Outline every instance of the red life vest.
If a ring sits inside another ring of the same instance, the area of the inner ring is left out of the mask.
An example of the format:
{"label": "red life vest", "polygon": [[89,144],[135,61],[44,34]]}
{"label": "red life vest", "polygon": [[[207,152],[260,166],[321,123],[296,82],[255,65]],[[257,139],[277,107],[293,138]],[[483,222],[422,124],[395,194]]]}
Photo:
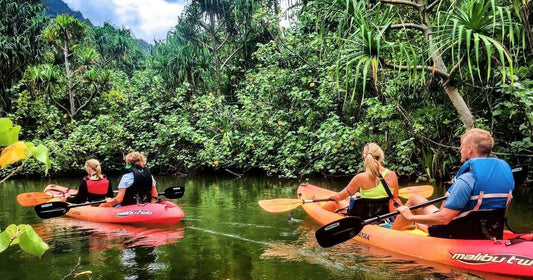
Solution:
{"label": "red life vest", "polygon": [[88,193],[93,194],[102,195],[106,195],[108,191],[109,183],[109,181],[105,177],[99,180],[90,180],[87,176],[85,179],[87,186]]}

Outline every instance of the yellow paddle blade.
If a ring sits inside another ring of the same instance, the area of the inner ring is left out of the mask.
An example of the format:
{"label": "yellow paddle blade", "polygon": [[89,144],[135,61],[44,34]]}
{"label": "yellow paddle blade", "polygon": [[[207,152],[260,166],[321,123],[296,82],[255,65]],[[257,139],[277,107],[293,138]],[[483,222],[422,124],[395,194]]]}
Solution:
{"label": "yellow paddle blade", "polygon": [[434,189],[433,186],[429,185],[421,185],[419,186],[413,186],[401,188],[399,190],[399,196],[403,198],[408,199],[411,195],[416,194],[426,198],[430,197],[433,193]]}
{"label": "yellow paddle blade", "polygon": [[53,198],[53,196],[49,194],[38,192],[30,192],[26,193],[22,193],[18,195],[16,199],[18,203],[22,206],[33,206],[44,203],[48,202],[49,200]]}
{"label": "yellow paddle blade", "polygon": [[282,199],[261,200],[258,202],[260,207],[266,211],[269,212],[276,213],[288,211],[292,210],[303,204],[303,200],[299,199],[292,199],[280,198]]}

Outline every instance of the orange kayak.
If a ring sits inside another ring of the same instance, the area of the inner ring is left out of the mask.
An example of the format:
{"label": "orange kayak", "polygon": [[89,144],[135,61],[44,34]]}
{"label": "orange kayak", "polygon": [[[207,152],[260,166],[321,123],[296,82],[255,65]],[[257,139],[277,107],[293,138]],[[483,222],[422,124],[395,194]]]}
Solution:
{"label": "orange kayak", "polygon": [[[461,268],[505,275],[524,277],[533,277],[533,248],[532,233],[517,239],[519,235],[506,230],[503,240],[479,240],[447,239],[428,236],[425,232],[418,230],[397,231],[378,225],[371,224],[365,226],[352,240],[416,258],[440,263]],[[325,203],[308,203],[301,205],[306,213],[322,226],[340,219],[345,216],[327,210],[322,207]],[[336,192],[308,184],[302,184],[297,189],[298,198],[311,200],[327,198]],[[339,202],[338,209],[348,205],[348,200]]]}

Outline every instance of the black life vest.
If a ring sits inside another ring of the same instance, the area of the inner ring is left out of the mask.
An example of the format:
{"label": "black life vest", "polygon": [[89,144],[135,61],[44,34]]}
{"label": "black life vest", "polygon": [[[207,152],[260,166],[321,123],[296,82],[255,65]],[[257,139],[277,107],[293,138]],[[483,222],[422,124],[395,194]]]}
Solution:
{"label": "black life vest", "polygon": [[129,168],[133,174],[134,178],[133,184],[127,188],[124,198],[121,204],[124,206],[129,205],[140,203],[147,203],[151,202],[152,196],[151,198],[152,182],[152,176],[150,170],[146,167],[141,169],[134,167]]}

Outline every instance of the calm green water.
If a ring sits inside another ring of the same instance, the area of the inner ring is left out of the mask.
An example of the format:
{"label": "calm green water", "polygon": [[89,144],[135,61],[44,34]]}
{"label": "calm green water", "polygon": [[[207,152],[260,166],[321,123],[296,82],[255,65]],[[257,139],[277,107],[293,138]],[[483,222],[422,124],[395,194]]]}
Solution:
{"label": "calm green water", "polygon": [[[300,209],[295,210],[290,221],[288,213],[272,214],[264,211],[256,204],[259,200],[277,198],[294,198],[299,181],[281,181],[265,178],[222,178],[206,177],[187,179],[175,177],[158,177],[158,190],[174,185],[183,185],[187,188],[184,197],[176,201],[187,215],[178,225],[151,228],[89,223],[62,217],[45,220],[39,219],[31,207],[21,207],[15,200],[17,193],[39,191],[50,181],[12,180],[0,186],[0,228],[4,229],[8,224],[31,224],[52,248],[40,259],[24,253],[15,245],[0,254],[0,279],[61,279],[79,264],[75,273],[90,272],[93,279],[321,279],[493,279],[497,276],[457,271],[447,267],[408,258],[382,250],[350,242],[326,249],[320,248],[314,238],[314,231],[319,227]],[[515,191],[515,199],[509,212],[511,226],[517,230],[533,229],[533,195],[529,188]],[[347,178],[334,181],[312,181],[311,183],[338,190],[345,186]],[[76,186],[79,180],[65,179],[52,181],[66,186]],[[435,195],[440,195],[445,190],[438,187]],[[90,279],[83,275],[75,279]],[[118,178],[112,178],[116,186]]]}

